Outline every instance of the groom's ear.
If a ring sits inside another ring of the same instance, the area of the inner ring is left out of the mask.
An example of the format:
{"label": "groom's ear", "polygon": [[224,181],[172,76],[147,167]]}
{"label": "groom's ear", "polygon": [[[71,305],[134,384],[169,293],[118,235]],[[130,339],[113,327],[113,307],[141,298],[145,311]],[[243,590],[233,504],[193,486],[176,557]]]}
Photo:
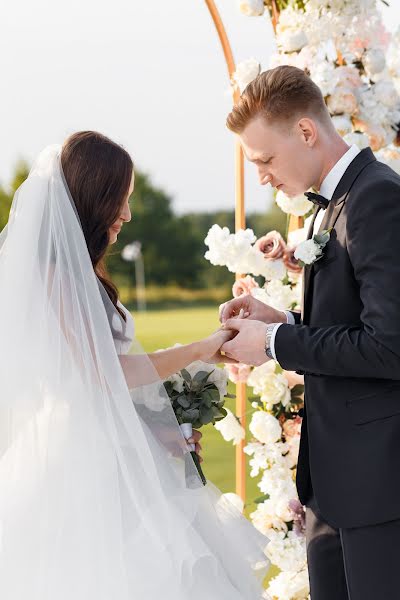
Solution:
{"label": "groom's ear", "polygon": [[308,117],[304,117],[298,121],[297,127],[299,132],[304,142],[309,148],[313,147],[318,137],[318,128],[316,122],[312,119]]}

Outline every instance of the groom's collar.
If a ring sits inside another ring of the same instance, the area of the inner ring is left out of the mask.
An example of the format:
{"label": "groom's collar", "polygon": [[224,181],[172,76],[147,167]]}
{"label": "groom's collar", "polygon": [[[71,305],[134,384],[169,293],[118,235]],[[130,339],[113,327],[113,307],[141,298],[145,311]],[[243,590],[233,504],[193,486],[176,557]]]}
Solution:
{"label": "groom's collar", "polygon": [[349,165],[335,188],[332,199],[335,205],[341,204],[345,199],[349,190],[361,171],[370,163],[377,160],[369,146],[359,152]]}
{"label": "groom's collar", "polygon": [[360,149],[354,144],[352,144],[334,165],[322,181],[319,192],[322,196],[331,201],[334,192],[338,184],[349,166],[356,156],[360,153]]}

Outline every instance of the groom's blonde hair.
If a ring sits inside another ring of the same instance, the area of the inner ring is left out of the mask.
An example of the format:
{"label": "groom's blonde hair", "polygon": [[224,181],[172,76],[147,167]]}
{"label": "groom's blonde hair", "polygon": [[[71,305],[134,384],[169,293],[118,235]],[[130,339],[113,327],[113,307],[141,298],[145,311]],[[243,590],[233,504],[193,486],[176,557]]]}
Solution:
{"label": "groom's blonde hair", "polygon": [[296,67],[284,65],[263,72],[247,85],[239,100],[227,117],[227,126],[231,131],[240,134],[251,120],[259,116],[263,116],[269,124],[291,124],[295,118],[310,117],[326,124],[330,121],[330,116],[320,89],[304,71]]}

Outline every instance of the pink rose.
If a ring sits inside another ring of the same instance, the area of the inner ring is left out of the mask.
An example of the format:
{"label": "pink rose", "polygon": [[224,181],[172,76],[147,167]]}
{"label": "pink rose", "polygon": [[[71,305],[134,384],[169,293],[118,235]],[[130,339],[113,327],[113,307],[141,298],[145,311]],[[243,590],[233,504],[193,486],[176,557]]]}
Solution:
{"label": "pink rose", "polygon": [[303,536],[305,533],[305,510],[298,499],[291,499],[289,502],[289,508],[292,513],[293,517],[293,529],[298,536]]}
{"label": "pink rose", "polygon": [[285,437],[287,440],[291,438],[300,436],[301,430],[302,418],[298,416],[294,417],[296,418],[291,419],[287,419],[283,424],[283,430]]}
{"label": "pink rose", "polygon": [[295,273],[299,273],[302,271],[302,267],[299,265],[299,261],[294,257],[294,252],[295,254],[296,247],[290,248],[287,247],[285,251],[283,256],[283,260],[284,264],[288,271],[290,271]]}
{"label": "pink rose", "polygon": [[225,366],[228,371],[229,375],[229,380],[234,383],[246,383],[251,371],[251,366],[241,363],[237,364],[226,364]]}
{"label": "pink rose", "polygon": [[270,259],[279,259],[283,257],[286,248],[286,244],[283,238],[280,233],[274,230],[268,233],[264,236],[258,239],[255,244],[255,247],[259,249],[263,253],[265,258]]}
{"label": "pink rose", "polygon": [[250,294],[251,290],[259,287],[258,283],[254,279],[254,278],[249,275],[245,276],[247,277],[240,278],[236,280],[233,286],[232,291],[234,298],[238,297],[244,294]]}

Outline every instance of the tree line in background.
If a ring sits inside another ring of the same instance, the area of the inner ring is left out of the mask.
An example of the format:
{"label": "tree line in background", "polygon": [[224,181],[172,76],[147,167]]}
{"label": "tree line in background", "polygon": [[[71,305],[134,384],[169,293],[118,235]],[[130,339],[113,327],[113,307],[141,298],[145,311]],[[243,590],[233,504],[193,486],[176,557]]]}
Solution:
{"label": "tree line in background", "polygon": [[[215,223],[234,231],[234,210],[225,211],[176,215],[173,210],[171,197],[164,191],[153,186],[149,175],[135,171],[135,189],[131,200],[132,220],[124,225],[119,235],[118,242],[110,247],[107,262],[110,274],[119,284],[131,284],[134,276],[131,264],[122,259],[121,252],[124,246],[134,241],[141,241],[146,275],[146,283],[158,286],[174,285],[189,289],[200,289],[220,287],[228,288],[232,285],[233,275],[223,268],[215,269],[204,257],[206,249],[204,240],[210,227]],[[267,213],[255,213],[247,216],[247,227],[252,228],[258,237],[273,229],[285,233],[286,219],[275,203]],[[24,161],[17,165],[9,187],[0,186],[0,231],[6,225],[10,208],[15,191],[28,175],[29,167]]]}

